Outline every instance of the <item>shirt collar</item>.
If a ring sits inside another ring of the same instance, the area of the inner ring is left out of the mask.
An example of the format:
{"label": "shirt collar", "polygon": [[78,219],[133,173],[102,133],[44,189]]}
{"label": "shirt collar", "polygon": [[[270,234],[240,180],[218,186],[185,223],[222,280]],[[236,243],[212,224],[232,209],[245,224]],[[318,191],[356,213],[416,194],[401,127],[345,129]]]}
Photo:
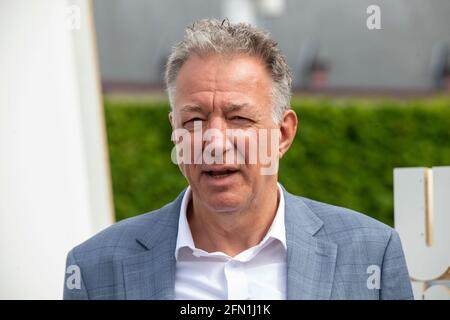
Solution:
{"label": "shirt collar", "polygon": [[[190,228],[187,219],[187,207],[192,197],[191,187],[189,185],[183,196],[180,211],[177,240],[175,254],[175,258],[178,259],[179,251],[182,248],[187,247],[194,251],[199,250],[195,246]],[[258,246],[265,243],[271,239],[276,239],[281,242],[285,250],[287,250],[285,224],[285,203],[284,194],[280,184],[277,182],[278,192],[280,196],[277,211],[271,226],[262,241],[258,245]]]}

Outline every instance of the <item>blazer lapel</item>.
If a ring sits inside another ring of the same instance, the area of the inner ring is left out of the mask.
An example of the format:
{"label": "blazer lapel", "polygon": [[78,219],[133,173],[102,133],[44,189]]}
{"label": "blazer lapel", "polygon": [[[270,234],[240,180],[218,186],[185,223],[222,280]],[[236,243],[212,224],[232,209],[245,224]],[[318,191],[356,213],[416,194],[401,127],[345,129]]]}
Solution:
{"label": "blazer lapel", "polygon": [[123,260],[123,269],[126,299],[141,300],[149,299],[154,300],[167,300],[174,299],[175,276],[176,266],[175,253],[178,225],[179,214],[181,202],[184,192],[182,192],[175,201],[162,208],[158,213],[159,217],[146,226],[143,226],[143,232],[136,237],[137,242],[147,249],[143,252]]}
{"label": "blazer lapel", "polygon": [[290,194],[283,188],[285,196],[285,212],[287,251],[287,298],[292,300],[307,299],[329,299],[331,295],[337,254],[337,244],[315,236],[324,224],[308,207],[301,198]]}

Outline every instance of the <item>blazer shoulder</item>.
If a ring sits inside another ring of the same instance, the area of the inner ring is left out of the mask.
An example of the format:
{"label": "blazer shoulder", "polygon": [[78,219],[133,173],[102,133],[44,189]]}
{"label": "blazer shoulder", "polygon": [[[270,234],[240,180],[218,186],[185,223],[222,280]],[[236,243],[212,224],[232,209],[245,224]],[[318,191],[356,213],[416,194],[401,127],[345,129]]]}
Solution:
{"label": "blazer shoulder", "polygon": [[387,242],[395,231],[393,228],[371,217],[351,209],[346,208],[329,204],[302,197],[300,197],[306,205],[323,223],[323,232],[330,238],[334,240],[345,239],[358,240],[362,238],[368,240]]}
{"label": "blazer shoulder", "polygon": [[124,257],[142,251],[143,247],[136,241],[136,237],[144,232],[152,230],[163,216],[165,211],[164,207],[153,211],[119,221],[99,232],[90,238],[73,248],[70,252],[76,260],[80,263],[84,261],[89,261],[89,264],[101,262],[113,257]]}

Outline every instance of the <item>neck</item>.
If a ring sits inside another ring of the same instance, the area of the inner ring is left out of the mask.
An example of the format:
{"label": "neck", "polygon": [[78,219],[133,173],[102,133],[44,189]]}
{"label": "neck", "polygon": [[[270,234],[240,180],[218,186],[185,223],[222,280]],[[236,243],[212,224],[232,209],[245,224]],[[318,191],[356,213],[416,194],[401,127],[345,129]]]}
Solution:
{"label": "neck", "polygon": [[258,244],[264,237],[267,233],[272,223],[277,211],[279,201],[278,188],[276,183],[268,190],[263,190],[252,199],[250,206],[236,211],[224,213],[215,211],[205,207],[193,193],[192,200],[189,204],[187,210],[187,216],[194,242],[196,247],[209,252],[214,252],[219,251],[233,257],[243,251]]}

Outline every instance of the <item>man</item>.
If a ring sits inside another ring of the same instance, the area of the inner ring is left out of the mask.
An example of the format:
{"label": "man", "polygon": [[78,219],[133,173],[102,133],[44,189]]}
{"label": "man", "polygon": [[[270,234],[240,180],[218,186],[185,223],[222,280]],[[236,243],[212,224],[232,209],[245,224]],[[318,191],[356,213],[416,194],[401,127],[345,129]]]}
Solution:
{"label": "man", "polygon": [[166,81],[172,110],[169,117],[173,129],[177,163],[190,185],[175,201],[156,211],[119,222],[76,247],[68,254],[67,267],[80,272],[77,286],[71,273],[67,274],[64,293],[65,299],[412,299],[412,291],[398,234],[391,228],[366,216],[347,209],[333,206],[290,194],[277,181],[278,160],[287,152],[296,134],[297,116],[290,108],[291,77],[284,59],[276,44],[268,35],[246,24],[232,24],[226,21],[202,20],[187,28],[183,41],[175,46],[167,62]]}

